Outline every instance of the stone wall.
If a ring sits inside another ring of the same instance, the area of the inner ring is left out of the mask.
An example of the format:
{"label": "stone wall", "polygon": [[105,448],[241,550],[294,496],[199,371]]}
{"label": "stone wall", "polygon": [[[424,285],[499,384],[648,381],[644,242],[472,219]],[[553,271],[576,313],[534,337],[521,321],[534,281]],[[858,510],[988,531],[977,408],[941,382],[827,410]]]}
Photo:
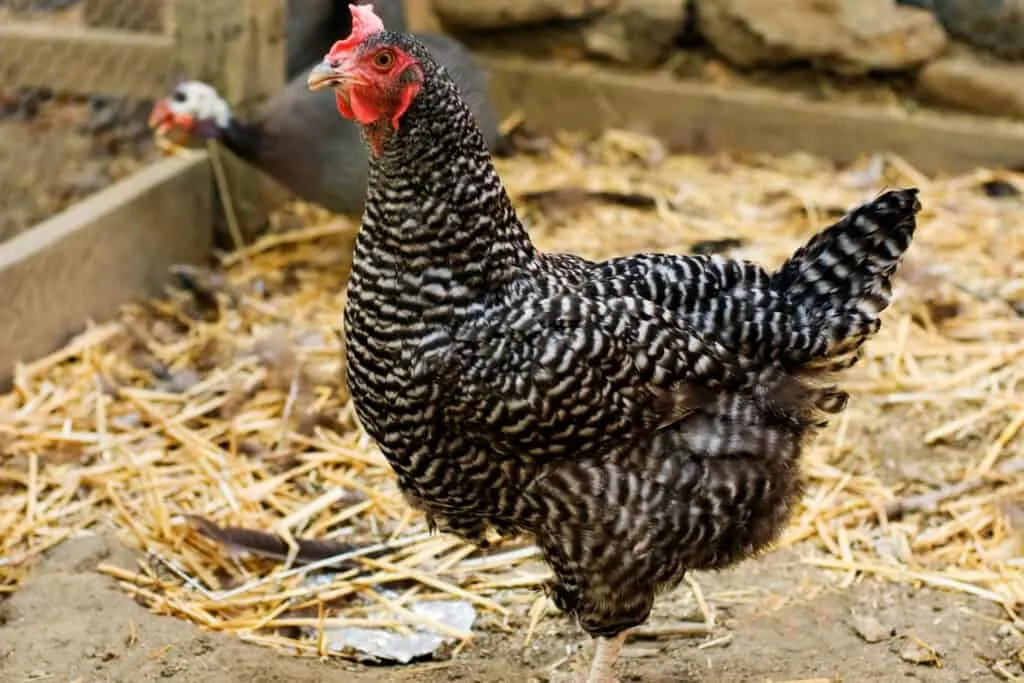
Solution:
{"label": "stone wall", "polygon": [[798,66],[838,77],[894,78],[911,84],[912,95],[927,101],[981,113],[1024,119],[1024,0],[432,0],[434,13],[445,29],[475,47],[547,58],[586,59],[617,63],[636,68],[660,68],[688,51],[709,51],[738,72],[762,72]]}

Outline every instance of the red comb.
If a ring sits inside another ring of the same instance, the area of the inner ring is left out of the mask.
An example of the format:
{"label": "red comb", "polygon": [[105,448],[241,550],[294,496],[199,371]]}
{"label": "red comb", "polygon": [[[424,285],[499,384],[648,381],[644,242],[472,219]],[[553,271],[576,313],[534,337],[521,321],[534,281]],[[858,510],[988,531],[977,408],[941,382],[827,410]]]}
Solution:
{"label": "red comb", "polygon": [[349,6],[352,17],[352,32],[347,38],[335,42],[329,52],[328,57],[334,56],[348,51],[354,48],[368,36],[385,30],[383,23],[374,11],[372,4],[359,5],[353,4]]}

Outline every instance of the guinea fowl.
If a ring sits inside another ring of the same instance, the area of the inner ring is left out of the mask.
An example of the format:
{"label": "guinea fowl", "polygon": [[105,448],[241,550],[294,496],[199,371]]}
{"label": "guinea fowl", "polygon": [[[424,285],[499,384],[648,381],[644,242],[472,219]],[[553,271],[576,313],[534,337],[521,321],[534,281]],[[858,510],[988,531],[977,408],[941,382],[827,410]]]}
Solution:
{"label": "guinea fowl", "polygon": [[[257,121],[244,122],[234,117],[229,105],[211,85],[196,81],[179,83],[170,96],[157,102],[148,123],[161,134],[171,133],[194,143],[199,139],[218,139],[235,154],[268,174],[296,195],[336,213],[357,214],[363,208],[367,178],[367,158],[358,126],[338,116],[333,96],[328,92],[310,92],[306,86],[309,68],[268,101]],[[452,38],[429,34],[417,37],[457,80],[490,149],[494,149],[499,141],[497,116],[488,98],[486,74],[466,48]]]}
{"label": "guinea fowl", "polygon": [[627,631],[647,620],[657,593],[677,585],[689,570],[722,568],[754,555],[777,538],[802,490],[798,461],[804,443],[826,416],[844,410],[848,395],[829,382],[858,359],[862,344],[878,330],[896,268],[912,239],[919,205],[915,188],[884,192],[815,236],[772,273],[751,262],[708,256],[642,254],[595,263],[570,254],[542,253],[531,243],[492,164],[484,138],[449,74],[415,36],[386,31],[370,6],[353,6],[353,32],[335,45],[309,76],[310,89],[333,89],[341,115],[359,122],[371,148],[368,197],[356,245],[344,322],[347,379],[357,416],[397,474],[399,486],[431,525],[482,545],[491,533],[532,535],[555,574],[547,589],[556,605],[598,640],[590,675],[592,683],[608,683]]}

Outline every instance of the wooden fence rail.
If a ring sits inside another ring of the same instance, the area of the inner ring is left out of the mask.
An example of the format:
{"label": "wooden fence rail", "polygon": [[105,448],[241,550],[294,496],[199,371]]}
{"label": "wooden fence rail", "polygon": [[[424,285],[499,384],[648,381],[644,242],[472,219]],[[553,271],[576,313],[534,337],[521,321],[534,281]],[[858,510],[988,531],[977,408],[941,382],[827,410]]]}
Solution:
{"label": "wooden fence rail", "polygon": [[[47,87],[56,91],[124,96],[147,99],[163,95],[176,77],[197,78],[213,84],[235,107],[244,112],[274,93],[284,84],[285,52],[285,0],[163,0],[156,6],[153,0],[143,0],[141,8],[135,5],[141,0],[103,0],[104,21],[86,11],[81,22],[67,24],[15,19],[0,22],[0,73],[8,86]],[[159,33],[125,29],[137,25],[148,25],[145,20],[162,6]],[[135,18],[130,22],[116,20],[120,16]],[[98,3],[94,0],[85,9]]]}
{"label": "wooden fence rail", "polygon": [[[223,201],[218,202],[208,154],[200,153],[156,162],[0,245],[0,286],[11,295],[0,337],[0,389],[7,385],[15,362],[27,361],[54,350],[89,319],[102,320],[113,316],[121,303],[160,292],[171,264],[202,261],[209,256],[212,238],[224,223]],[[241,116],[249,115],[285,83],[285,0],[83,0],[74,21],[57,21],[45,15],[31,19],[0,17],[0,75],[7,86],[44,87],[56,92],[147,100],[166,95],[177,78],[201,79],[215,86]],[[218,155],[225,165],[230,198],[244,232],[250,236],[285,195],[267,178],[226,153]]]}
{"label": "wooden fence rail", "polygon": [[[53,91],[146,100],[166,95],[177,78],[199,79],[215,86],[240,116],[249,115],[284,85],[286,54],[286,0],[84,0],[79,21],[61,22],[46,20],[0,20],[0,75],[8,86],[45,87]],[[270,179],[225,154],[224,159],[231,203],[245,235],[250,236],[265,223],[268,212],[280,204],[285,195]]]}

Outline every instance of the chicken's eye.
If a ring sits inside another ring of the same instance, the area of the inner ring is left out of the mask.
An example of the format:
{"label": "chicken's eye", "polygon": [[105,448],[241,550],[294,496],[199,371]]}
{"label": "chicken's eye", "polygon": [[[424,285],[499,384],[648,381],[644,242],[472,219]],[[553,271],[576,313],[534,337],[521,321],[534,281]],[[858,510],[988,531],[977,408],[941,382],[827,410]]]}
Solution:
{"label": "chicken's eye", "polygon": [[373,59],[373,64],[377,69],[385,70],[391,67],[395,61],[395,57],[394,53],[388,50],[377,52]]}
{"label": "chicken's eye", "polygon": [[185,102],[187,98],[186,94],[182,91],[179,90],[174,92],[172,97],[173,101],[181,103]]}

